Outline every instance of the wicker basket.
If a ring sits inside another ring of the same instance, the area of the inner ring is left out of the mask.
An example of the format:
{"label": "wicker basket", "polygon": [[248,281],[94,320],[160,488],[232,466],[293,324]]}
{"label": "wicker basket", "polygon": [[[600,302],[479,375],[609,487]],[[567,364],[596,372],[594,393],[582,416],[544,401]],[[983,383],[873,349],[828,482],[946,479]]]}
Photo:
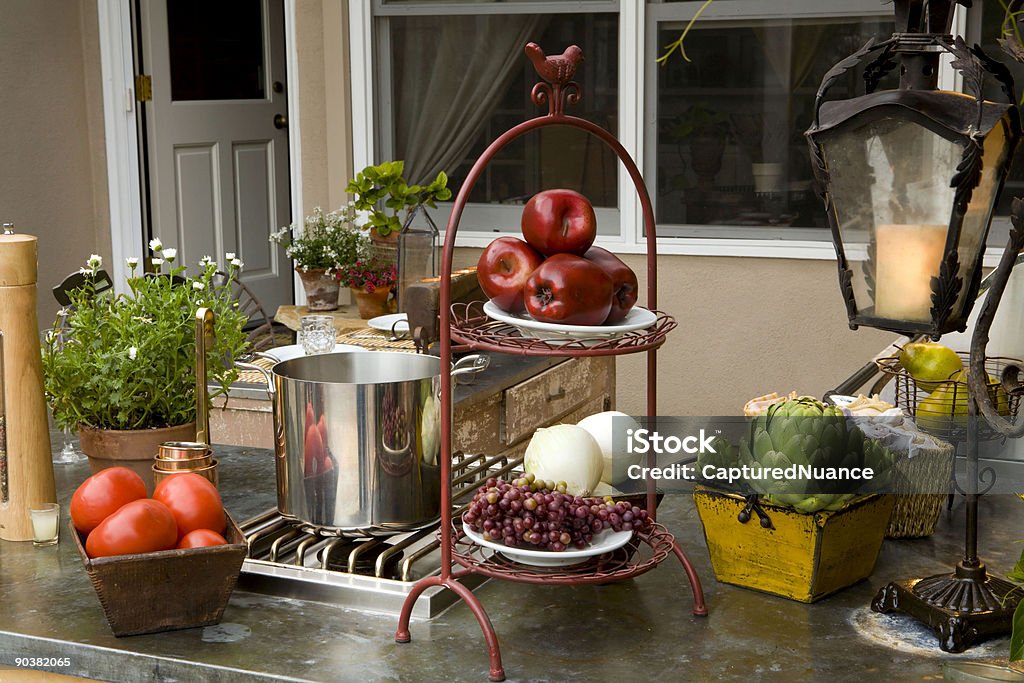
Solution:
{"label": "wicker basket", "polygon": [[219,623],[236,583],[246,552],[244,536],[233,520],[227,515],[226,545],[89,559],[85,551],[84,540],[71,523],[72,536],[101,605],[111,631],[118,637],[205,626]]}
{"label": "wicker basket", "polygon": [[906,452],[898,453],[894,463],[893,492],[896,501],[886,534],[886,538],[917,538],[929,536],[933,533],[948,494],[933,492],[947,490],[951,481],[955,454],[953,446],[940,441],[942,448],[923,450],[908,458]]}
{"label": "wicker basket", "polygon": [[[966,438],[967,418],[964,413],[968,394],[968,386],[965,382],[951,379],[941,383],[945,392],[941,400],[931,402],[927,413],[919,415],[918,410],[922,403],[931,396],[928,390],[919,387],[909,373],[901,364],[898,355],[877,359],[876,364],[882,372],[893,377],[895,386],[895,404],[907,415],[913,417],[919,429],[942,439],[956,442]],[[990,379],[988,386],[989,395],[1000,412],[1012,420],[1016,418],[1020,401],[1020,395],[1007,395],[1001,388],[998,379],[1007,365],[1022,362],[1014,359],[994,357],[986,359],[985,370]],[[984,440],[998,438],[998,434],[992,430],[984,419],[980,419],[978,426],[979,438]],[[970,358],[968,353],[959,352],[965,368],[969,365]]]}

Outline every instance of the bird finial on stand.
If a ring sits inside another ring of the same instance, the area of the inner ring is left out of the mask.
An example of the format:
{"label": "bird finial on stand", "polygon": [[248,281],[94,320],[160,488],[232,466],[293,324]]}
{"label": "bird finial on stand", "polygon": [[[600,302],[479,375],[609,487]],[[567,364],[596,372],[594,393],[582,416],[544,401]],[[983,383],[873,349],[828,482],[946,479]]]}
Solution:
{"label": "bird finial on stand", "polygon": [[578,66],[584,59],[582,50],[576,45],[569,46],[560,56],[546,56],[542,48],[535,43],[531,42],[526,45],[524,50],[538,74],[545,82],[536,83],[530,97],[538,106],[549,105],[549,115],[564,115],[566,103],[576,105],[582,96],[580,86],[572,80]]}

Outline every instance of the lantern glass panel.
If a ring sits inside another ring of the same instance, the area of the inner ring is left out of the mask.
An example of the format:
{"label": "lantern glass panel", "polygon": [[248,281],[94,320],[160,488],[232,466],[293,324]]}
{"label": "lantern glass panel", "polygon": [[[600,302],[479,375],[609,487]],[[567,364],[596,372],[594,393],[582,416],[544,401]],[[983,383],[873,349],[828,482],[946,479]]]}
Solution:
{"label": "lantern glass panel", "polygon": [[[830,179],[835,216],[853,275],[853,288],[859,312],[874,317],[925,323],[931,321],[931,278],[939,274],[955,194],[950,182],[962,157],[962,145],[915,122],[893,116],[874,120],[855,128],[835,129],[821,140]],[[866,249],[857,249],[855,245],[866,245]]]}
{"label": "lantern glass panel", "polygon": [[1000,170],[1006,165],[1007,157],[1011,150],[1010,139],[1008,135],[1009,123],[1005,118],[991,130],[985,140],[983,148],[982,171],[978,187],[974,191],[962,224],[958,253],[960,272],[964,285],[953,311],[953,316],[957,318],[966,318],[973,302],[967,300],[969,293],[968,284],[979,274],[975,272],[980,266],[979,252],[983,251],[989,229],[991,216],[994,211],[999,188]]}
{"label": "lantern glass panel", "polygon": [[399,312],[407,312],[405,292],[409,285],[424,279],[436,277],[438,273],[438,232],[432,224],[424,226],[416,225],[410,220],[398,235],[398,269],[397,276],[398,284],[397,303]]}

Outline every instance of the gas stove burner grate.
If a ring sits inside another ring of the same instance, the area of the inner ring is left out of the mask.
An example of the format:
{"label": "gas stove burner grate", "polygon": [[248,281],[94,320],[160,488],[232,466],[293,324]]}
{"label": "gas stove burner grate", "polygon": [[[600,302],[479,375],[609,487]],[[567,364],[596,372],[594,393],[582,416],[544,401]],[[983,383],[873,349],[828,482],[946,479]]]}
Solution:
{"label": "gas stove burner grate", "polygon": [[[282,516],[275,507],[239,524],[248,544],[248,556],[243,565],[238,588],[273,595],[316,601],[372,612],[397,615],[417,580],[440,572],[440,545],[437,537],[438,521],[418,530],[376,534],[356,533],[319,528]],[[488,477],[512,477],[521,469],[522,458],[457,454],[453,456],[453,499],[457,510]],[[434,618],[458,600],[455,594],[445,588],[433,587],[427,589],[414,605],[413,618]],[[481,576],[469,576],[461,582],[473,589],[487,579]]]}

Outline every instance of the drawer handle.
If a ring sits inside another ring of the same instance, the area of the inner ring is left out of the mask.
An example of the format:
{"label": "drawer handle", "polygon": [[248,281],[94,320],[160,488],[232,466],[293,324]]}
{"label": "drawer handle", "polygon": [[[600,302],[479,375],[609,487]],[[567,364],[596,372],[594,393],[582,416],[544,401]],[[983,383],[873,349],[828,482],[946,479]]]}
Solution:
{"label": "drawer handle", "polygon": [[549,393],[546,398],[547,402],[552,402],[560,400],[565,398],[566,394],[565,389],[561,387],[554,393]]}

